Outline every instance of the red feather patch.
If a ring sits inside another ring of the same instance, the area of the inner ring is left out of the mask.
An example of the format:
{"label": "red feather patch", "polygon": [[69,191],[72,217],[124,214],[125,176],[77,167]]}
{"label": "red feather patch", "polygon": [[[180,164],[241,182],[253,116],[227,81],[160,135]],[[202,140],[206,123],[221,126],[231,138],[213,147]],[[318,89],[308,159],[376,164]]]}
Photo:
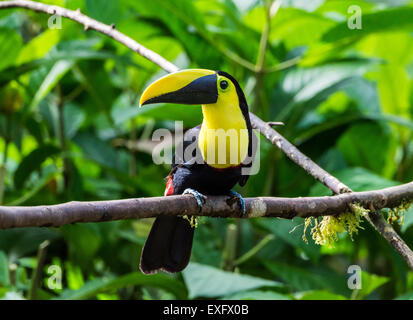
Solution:
{"label": "red feather patch", "polygon": [[166,184],[166,188],[164,194],[166,196],[172,195],[174,191],[173,188],[173,177],[171,174],[168,179]]}

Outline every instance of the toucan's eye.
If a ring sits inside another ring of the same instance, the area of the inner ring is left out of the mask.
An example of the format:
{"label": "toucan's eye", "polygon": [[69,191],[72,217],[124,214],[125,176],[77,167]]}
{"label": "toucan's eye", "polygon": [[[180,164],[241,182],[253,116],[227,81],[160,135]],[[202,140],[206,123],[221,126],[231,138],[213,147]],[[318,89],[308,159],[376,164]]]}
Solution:
{"label": "toucan's eye", "polygon": [[220,85],[219,83],[221,89],[224,90],[226,90],[229,86],[229,85],[228,81],[224,80],[220,81]]}

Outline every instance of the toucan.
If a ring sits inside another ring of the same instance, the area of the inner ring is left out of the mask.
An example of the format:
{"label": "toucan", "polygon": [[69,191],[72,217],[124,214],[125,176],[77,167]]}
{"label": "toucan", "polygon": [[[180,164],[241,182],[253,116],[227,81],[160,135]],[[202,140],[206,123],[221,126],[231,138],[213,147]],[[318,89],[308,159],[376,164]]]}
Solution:
{"label": "toucan", "polygon": [[[155,103],[170,103],[202,106],[203,120],[202,124],[189,130],[185,134],[180,148],[176,148],[172,163],[172,167],[166,182],[165,196],[184,194],[192,194],[201,209],[206,195],[227,195],[237,200],[240,206],[241,214],[245,211],[245,203],[241,195],[231,190],[237,183],[242,186],[247,182],[255,151],[255,136],[252,131],[247,102],[243,91],[238,83],[232,76],[225,72],[202,69],[188,69],[166,75],[151,84],[143,93],[140,100],[140,106]],[[140,269],[145,274],[155,273],[161,270],[171,273],[182,271],[187,265],[190,258],[194,233],[194,226],[189,219],[179,216],[160,216],[155,219],[142,251],[140,263]]]}

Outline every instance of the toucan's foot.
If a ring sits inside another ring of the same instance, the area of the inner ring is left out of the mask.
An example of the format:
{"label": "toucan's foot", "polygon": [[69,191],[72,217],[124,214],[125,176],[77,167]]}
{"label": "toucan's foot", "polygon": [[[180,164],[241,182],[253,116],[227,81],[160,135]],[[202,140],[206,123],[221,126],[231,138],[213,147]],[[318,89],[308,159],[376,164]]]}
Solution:
{"label": "toucan's foot", "polygon": [[197,202],[199,208],[199,212],[201,212],[203,205],[204,204],[206,200],[206,196],[199,192],[193,189],[189,188],[188,188],[184,190],[183,195],[186,194],[190,194],[194,196]]}
{"label": "toucan's foot", "polygon": [[246,214],[246,206],[245,201],[241,195],[240,194],[236,192],[231,190],[229,194],[232,198],[236,198],[239,203],[241,207],[242,213],[242,215]]}

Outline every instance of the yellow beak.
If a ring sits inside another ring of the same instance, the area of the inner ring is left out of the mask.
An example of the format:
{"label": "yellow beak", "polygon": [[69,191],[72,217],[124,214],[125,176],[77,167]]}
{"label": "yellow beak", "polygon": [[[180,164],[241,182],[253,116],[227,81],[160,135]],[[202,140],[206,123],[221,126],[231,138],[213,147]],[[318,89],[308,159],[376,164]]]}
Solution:
{"label": "yellow beak", "polygon": [[139,105],[141,107],[146,104],[157,103],[168,103],[191,104],[207,104],[216,103],[218,98],[217,81],[217,75],[215,71],[204,69],[188,69],[169,74],[152,83],[142,94]]}

